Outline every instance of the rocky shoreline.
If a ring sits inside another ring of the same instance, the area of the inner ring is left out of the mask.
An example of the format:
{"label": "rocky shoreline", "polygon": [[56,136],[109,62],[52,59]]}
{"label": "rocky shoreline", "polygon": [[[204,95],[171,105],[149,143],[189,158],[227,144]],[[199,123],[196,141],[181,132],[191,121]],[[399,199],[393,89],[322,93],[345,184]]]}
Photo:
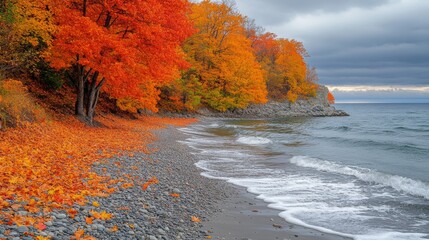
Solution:
{"label": "rocky shoreline", "polygon": [[306,99],[300,99],[293,103],[286,101],[283,102],[271,101],[265,104],[254,104],[244,109],[235,109],[224,112],[215,111],[207,108],[198,109],[195,113],[181,113],[177,114],[169,112],[162,112],[159,114],[163,116],[182,117],[206,117],[229,118],[248,118],[252,119],[259,118],[273,118],[296,117],[325,117],[348,116],[350,115],[342,110],[338,110],[328,102],[327,97],[329,91],[327,87],[320,85],[315,97]]}
{"label": "rocky shoreline", "polygon": [[[197,161],[190,152],[188,147],[176,141],[184,139],[183,133],[172,127],[154,132],[159,139],[149,146],[150,154],[136,153],[132,156],[113,157],[105,161],[94,164],[93,171],[113,179],[125,179],[125,182],[131,182],[135,184],[127,188],[121,187],[124,182],[116,184],[119,190],[105,198],[91,198],[90,203],[84,206],[76,205],[72,207],[79,210],[73,219],[66,211],[55,210],[50,214],[51,220],[45,222],[46,229],[39,230],[32,226],[21,226],[0,224],[0,239],[16,240],[23,239],[34,239],[26,233],[31,232],[38,236],[48,237],[50,239],[71,239],[78,230],[84,230],[84,234],[99,239],[143,239],[156,240],[179,239],[205,239],[209,233],[201,230],[202,224],[197,221],[192,221],[190,217],[195,216],[203,221],[218,210],[214,207],[216,202],[226,198],[230,193],[223,182],[210,180],[200,175],[200,171],[193,165]],[[89,224],[86,219],[91,216],[91,211],[111,213],[113,218],[105,220],[94,219]],[[153,176],[158,177],[159,183],[150,185],[147,190],[142,190],[142,184]],[[30,215],[32,214],[21,210],[20,215]],[[93,201],[97,202],[96,206],[92,205]],[[172,193],[179,194],[172,197]]]}
{"label": "rocky shoreline", "polygon": [[[194,164],[199,160],[192,152],[191,148],[179,142],[186,139],[186,135],[172,126],[155,132],[158,138],[154,143],[149,145],[150,153],[135,153],[131,155],[111,158],[94,164],[93,171],[113,179],[124,179],[135,184],[127,188],[121,187],[125,182],[117,183],[118,191],[105,198],[89,198],[91,204],[74,206],[78,211],[73,219],[67,211],[55,210],[48,215],[52,218],[45,222],[46,229],[40,231],[33,226],[21,226],[0,224],[0,239],[16,240],[23,239],[33,239],[28,232],[51,239],[73,239],[77,230],[84,230],[85,236],[91,236],[97,239],[179,240],[184,239],[249,239],[255,237],[259,239],[273,239],[277,237],[300,240],[333,239],[343,239],[327,234],[322,234],[316,231],[287,223],[277,216],[278,211],[267,208],[265,203],[248,193],[244,189],[236,187],[224,181],[209,179],[200,175],[201,171]],[[112,213],[112,218],[104,220],[93,219],[91,224],[87,222],[87,218],[91,216],[91,211]],[[145,181],[154,176],[158,177],[159,183],[151,185],[146,190],[142,190],[142,185]],[[20,211],[19,215],[32,215],[28,212]],[[201,222],[192,220],[193,216],[199,218]],[[256,229],[261,229],[262,232],[254,233]],[[172,193],[179,194],[172,197]]]}
{"label": "rocky shoreline", "polygon": [[198,115],[209,117],[234,118],[271,118],[294,117],[324,117],[345,116],[349,116],[345,111],[335,109],[335,107],[328,105],[324,105],[316,103],[315,104],[311,101],[307,100],[299,100],[295,103],[283,102],[270,102],[266,104],[252,105],[245,109],[238,109],[227,111],[223,113],[210,111],[206,109],[198,111]]}
{"label": "rocky shoreline", "polygon": [[307,99],[299,99],[294,104],[287,101],[283,102],[279,102],[271,101],[265,104],[258,104],[252,105],[245,109],[238,109],[227,111],[223,113],[210,111],[206,109],[198,110],[199,115],[211,117],[236,118],[270,118],[293,117],[320,117],[343,116],[349,116],[345,111],[335,109],[328,101],[327,95],[329,91],[327,87],[320,85],[319,86],[316,97]]}

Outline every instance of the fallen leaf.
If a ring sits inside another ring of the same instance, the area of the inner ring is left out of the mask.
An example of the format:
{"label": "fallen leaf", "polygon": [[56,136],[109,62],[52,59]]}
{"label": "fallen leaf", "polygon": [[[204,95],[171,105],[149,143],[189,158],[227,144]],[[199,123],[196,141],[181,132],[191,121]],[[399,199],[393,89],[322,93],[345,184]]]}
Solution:
{"label": "fallen leaf", "polygon": [[74,238],[75,236],[76,240],[80,240],[84,235],[85,231],[82,229],[77,230],[74,234]]}
{"label": "fallen leaf", "polygon": [[171,195],[169,196],[173,197],[177,198],[180,197],[180,194],[176,193],[169,194]]}
{"label": "fallen leaf", "polygon": [[119,231],[118,230],[118,226],[114,225],[110,230],[113,232]]}
{"label": "fallen leaf", "polygon": [[85,222],[87,223],[85,224],[89,224],[87,225],[93,224],[93,218],[91,217],[86,217]]}
{"label": "fallen leaf", "polygon": [[197,222],[198,223],[202,221],[198,218],[199,217],[194,216],[191,216],[191,221],[193,222]]}
{"label": "fallen leaf", "polygon": [[36,223],[34,227],[37,229],[42,231],[46,229],[47,228],[45,224],[41,222],[37,222],[39,223]]}
{"label": "fallen leaf", "polygon": [[159,180],[155,177],[150,178],[148,181],[147,181],[144,183],[142,188],[143,190],[147,190],[147,189],[150,185],[159,183]]}
{"label": "fallen leaf", "polygon": [[36,236],[35,240],[49,240],[49,238],[47,237],[40,236]]}
{"label": "fallen leaf", "polygon": [[16,211],[16,210],[20,209],[21,205],[19,204],[12,204],[11,207],[13,209]]}

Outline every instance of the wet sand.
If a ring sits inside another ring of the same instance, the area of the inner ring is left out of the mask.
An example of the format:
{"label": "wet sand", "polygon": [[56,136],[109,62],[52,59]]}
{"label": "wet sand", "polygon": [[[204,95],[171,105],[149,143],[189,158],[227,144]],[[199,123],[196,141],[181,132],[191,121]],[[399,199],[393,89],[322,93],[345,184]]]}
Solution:
{"label": "wet sand", "polygon": [[228,198],[219,202],[217,206],[220,211],[208,218],[207,222],[203,223],[203,229],[209,233],[213,239],[237,239],[241,240],[245,239],[262,240],[282,239],[311,240],[339,240],[350,239],[343,237],[324,233],[287,222],[278,216],[279,211],[267,207],[267,203],[261,200],[256,198],[256,195],[249,193],[243,188],[228,184],[228,191],[235,191]]}

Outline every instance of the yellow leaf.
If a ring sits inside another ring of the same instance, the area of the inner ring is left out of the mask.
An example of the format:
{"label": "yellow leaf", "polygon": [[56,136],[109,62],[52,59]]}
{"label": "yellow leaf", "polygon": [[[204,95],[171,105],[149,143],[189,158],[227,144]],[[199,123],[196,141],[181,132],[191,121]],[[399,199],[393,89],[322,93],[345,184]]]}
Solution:
{"label": "yellow leaf", "polygon": [[108,212],[103,211],[100,216],[102,220],[108,220],[112,218],[112,214],[106,213]]}
{"label": "yellow leaf", "polygon": [[97,201],[93,201],[92,204],[94,207],[99,207],[100,205]]}
{"label": "yellow leaf", "polygon": [[49,238],[47,237],[40,236],[36,236],[35,240],[49,240]]}

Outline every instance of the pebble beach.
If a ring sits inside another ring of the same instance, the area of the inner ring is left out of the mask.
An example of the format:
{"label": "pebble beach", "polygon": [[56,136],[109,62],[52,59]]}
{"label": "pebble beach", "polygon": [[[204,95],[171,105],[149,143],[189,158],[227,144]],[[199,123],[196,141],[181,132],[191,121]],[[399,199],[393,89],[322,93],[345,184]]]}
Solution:
{"label": "pebble beach", "polygon": [[[72,239],[77,230],[84,230],[84,234],[99,239],[148,239],[152,240],[183,239],[341,239],[287,223],[277,216],[278,212],[267,208],[266,204],[245,191],[226,182],[206,178],[200,175],[201,171],[194,165],[198,160],[191,152],[191,148],[177,141],[184,140],[187,136],[172,126],[165,129],[154,131],[158,139],[153,144],[149,145],[150,153],[136,153],[132,156],[114,157],[106,161],[94,164],[94,171],[108,176],[113,179],[128,176],[133,178],[135,182],[156,176],[160,183],[150,185],[145,191],[139,186],[123,188],[105,198],[92,198],[89,202],[98,202],[97,206],[88,205],[84,206],[76,206],[78,212],[73,219],[66,212],[55,210],[52,214],[52,220],[45,222],[46,229],[42,231],[33,227],[0,225],[0,239],[34,239],[26,232],[34,232],[49,239]],[[90,211],[105,211],[114,217],[105,221],[94,219],[90,225],[85,220],[91,216]]]}

